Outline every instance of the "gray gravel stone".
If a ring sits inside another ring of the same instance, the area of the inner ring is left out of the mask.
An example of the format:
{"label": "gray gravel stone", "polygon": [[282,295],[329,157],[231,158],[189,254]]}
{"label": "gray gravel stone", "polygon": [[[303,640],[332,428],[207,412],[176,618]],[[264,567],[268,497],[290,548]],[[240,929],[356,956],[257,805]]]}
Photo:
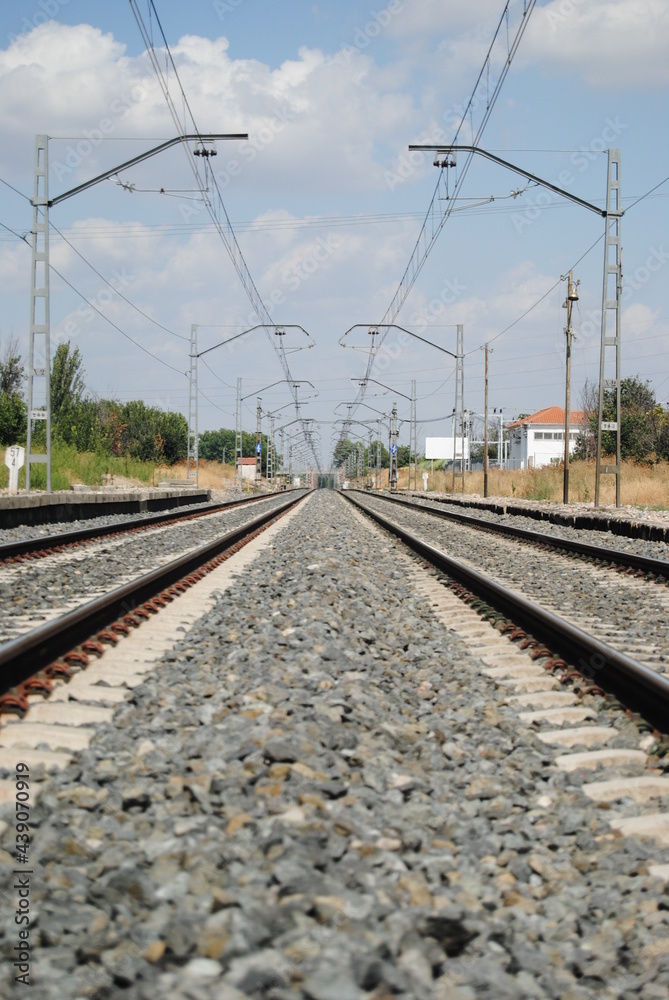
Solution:
{"label": "gray gravel stone", "polygon": [[[607,814],[585,798],[577,777],[546,770],[547,754],[479,670],[480,665],[409,585],[394,542],[367,529],[336,495],[317,493],[206,616],[143,682],[67,772],[47,777],[34,811],[33,856],[40,873],[34,884],[34,996],[153,998],[299,1000],[377,1000],[391,996],[429,1000],[521,997],[562,1000],[618,993],[652,997],[666,990],[666,894],[646,873],[649,860],[669,861],[669,851],[608,835]],[[0,927],[12,928],[11,900],[2,900]],[[8,885],[14,858],[0,854],[0,875]],[[0,972],[0,992],[11,990],[7,962]],[[0,929],[0,947],[9,955],[15,941]],[[156,749],[140,757],[136,748],[148,738]],[[549,810],[534,807],[544,793],[553,800]],[[93,809],[89,798],[106,793]]]}

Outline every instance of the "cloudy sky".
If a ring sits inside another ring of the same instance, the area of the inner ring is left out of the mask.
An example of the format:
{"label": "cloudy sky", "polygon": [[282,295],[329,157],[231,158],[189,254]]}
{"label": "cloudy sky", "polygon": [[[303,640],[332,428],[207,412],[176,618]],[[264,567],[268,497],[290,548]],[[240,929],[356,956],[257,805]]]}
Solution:
{"label": "cloudy sky", "polygon": [[[327,464],[338,420],[366,367],[367,329],[352,330],[341,347],[338,340],[352,327],[384,318],[407,268],[439,176],[430,155],[408,154],[409,143],[452,141],[505,6],[504,0],[392,0],[383,6],[352,0],[190,0],[156,0],[155,7],[199,132],[248,133],[249,140],[218,141],[216,158],[196,160],[213,205],[221,194],[249,272],[273,322],[284,325],[291,376],[303,381],[304,413],[320,421],[323,463]],[[621,148],[624,252],[623,373],[649,379],[660,401],[669,400],[669,183],[633,204],[667,177],[666,107],[669,78],[669,5],[663,0],[539,0],[480,142],[485,148],[599,206],[605,202],[607,147]],[[121,400],[140,398],[164,408],[187,410],[188,333],[196,323],[200,351],[259,323],[182,149],[176,147],[53,207],[51,214],[51,318],[54,343],[68,339],[82,350],[90,392]],[[455,206],[394,322],[454,352],[456,324],[464,324],[466,407],[483,411],[483,344],[490,342],[490,404],[508,417],[564,401],[564,286],[558,279],[573,265],[581,283],[574,318],[574,406],[586,379],[598,381],[603,251],[601,217],[536,189],[497,165],[475,160],[454,203],[448,203],[458,166],[440,192],[437,210]],[[35,133],[48,133],[51,199],[177,134],[185,120],[185,103],[146,0],[137,4],[177,111],[173,121],[130,3],[81,0],[17,0],[0,6],[0,275],[0,337],[18,336],[27,356],[30,270],[29,234]],[[412,378],[417,381],[419,436],[449,433],[454,391],[453,359],[393,330],[371,376],[392,389],[371,386],[358,418],[373,418],[396,402],[406,418]],[[234,425],[235,379],[242,378],[245,428],[255,427],[255,395],[261,390],[265,410],[277,410],[290,401],[285,377],[269,339],[261,329],[207,355],[200,369],[200,429]],[[479,83],[461,141],[479,127],[522,13],[523,0],[511,0],[508,19]],[[287,406],[275,421],[294,417]]]}

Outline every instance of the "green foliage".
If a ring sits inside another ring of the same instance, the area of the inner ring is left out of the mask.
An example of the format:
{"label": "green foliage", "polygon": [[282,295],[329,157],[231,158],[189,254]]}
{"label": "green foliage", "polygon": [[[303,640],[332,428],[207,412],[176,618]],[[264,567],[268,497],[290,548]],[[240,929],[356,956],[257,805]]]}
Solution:
{"label": "green foliage", "polygon": [[[133,479],[152,485],[156,479],[156,465],[152,462],[145,462],[125,456],[117,457],[107,454],[88,452],[81,452],[74,446],[55,441],[52,446],[52,489],[57,490],[68,490],[72,483],[85,483],[92,486],[102,485],[104,476],[111,474]],[[31,488],[43,490],[46,486],[45,465],[34,465],[31,474]],[[5,466],[0,466],[0,488],[8,486],[8,471]],[[19,488],[23,489],[25,485],[25,467],[19,471]]]}
{"label": "green foliage", "polygon": [[185,417],[181,414],[171,411],[166,413],[156,408],[148,407],[141,401],[135,400],[108,410],[107,417],[107,428],[113,436],[116,453],[145,461],[164,461],[168,464],[172,464],[186,457],[188,425]]}
{"label": "green foliage", "polygon": [[[234,464],[235,458],[235,430],[221,428],[215,431],[206,431],[199,435],[199,456],[204,459],[222,462],[224,449],[226,464]],[[256,433],[242,431],[242,457],[255,457]],[[267,436],[262,434],[261,441],[262,449],[261,458],[264,469],[266,463],[267,445]]]}
{"label": "green foliage", "polygon": [[411,450],[409,445],[399,445],[397,452],[397,467],[400,468],[408,467],[410,465],[411,455]]}
{"label": "green foliage", "polygon": [[23,444],[26,439],[26,424],[27,408],[22,396],[22,389],[25,373],[18,350],[18,343],[16,339],[11,339],[6,346],[0,359],[0,445]]}
{"label": "green foliage", "polygon": [[[350,454],[357,455],[357,450],[360,443],[345,439],[338,442],[333,453],[333,465],[336,467],[342,465],[346,460]],[[372,440],[371,447],[371,451],[366,445],[364,448],[364,456],[363,463],[374,468],[376,467],[377,442]],[[389,468],[389,453],[381,441],[381,468]]]}
{"label": "green foliage", "polygon": [[85,389],[85,375],[82,356],[78,347],[71,351],[70,341],[58,345],[52,361],[50,394],[51,398],[51,411],[52,433],[66,444],[73,444],[77,436],[78,411],[83,402]]}
{"label": "green foliage", "polygon": [[22,398],[17,394],[1,393],[0,398],[0,445],[24,444],[26,438],[26,422],[27,408]]}
{"label": "green foliage", "polygon": [[[621,380],[621,417],[620,432],[621,458],[642,461],[654,456],[665,457],[664,448],[669,446],[669,426],[667,426],[667,416],[661,408],[657,406],[655,395],[648,381],[643,382],[639,376],[625,378]],[[603,418],[606,422],[614,420],[616,413],[615,389],[605,389]],[[614,454],[616,449],[616,435],[612,432],[602,432],[602,449],[605,454]],[[597,435],[597,414],[596,410],[590,414],[590,422],[593,435]]]}

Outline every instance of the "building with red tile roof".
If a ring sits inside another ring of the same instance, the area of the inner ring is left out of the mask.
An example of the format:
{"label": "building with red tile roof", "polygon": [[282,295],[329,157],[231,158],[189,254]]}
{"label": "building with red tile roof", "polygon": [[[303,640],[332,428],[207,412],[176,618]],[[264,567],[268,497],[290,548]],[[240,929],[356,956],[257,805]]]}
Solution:
{"label": "building with red tile roof", "polygon": [[[536,468],[560,462],[564,457],[564,437],[565,409],[558,406],[550,406],[506,425],[509,432],[509,468],[515,469]],[[585,426],[584,411],[573,409],[570,413],[570,454],[574,451],[577,441]]]}

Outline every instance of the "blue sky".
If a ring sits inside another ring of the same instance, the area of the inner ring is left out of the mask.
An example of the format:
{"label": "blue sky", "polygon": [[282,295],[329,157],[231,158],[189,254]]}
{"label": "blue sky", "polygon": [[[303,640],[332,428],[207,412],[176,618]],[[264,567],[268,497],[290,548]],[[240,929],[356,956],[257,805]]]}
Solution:
{"label": "blue sky", "polygon": [[[250,143],[220,143],[212,164],[251,275],[277,323],[302,325],[317,343],[313,349],[288,356],[293,377],[312,381],[320,394],[303,411],[321,422],[323,461],[328,462],[337,404],[351,400],[366,357],[337,343],[349,326],[380,320],[391,302],[415,243],[438,176],[429,156],[409,159],[408,144],[450,134],[470,95],[504,6],[503,0],[391,0],[387,3],[227,0],[183,3],[156,0],[156,7],[200,131],[250,133]],[[70,243],[52,231],[52,263],[103,315],[96,314],[56,275],[52,276],[51,320],[54,344],[68,338],[82,350],[90,392],[186,411],[187,335],[196,322],[201,350],[254,324],[251,308],[229,256],[210,223],[183,152],[177,148],[119,176],[132,191],[110,180],[53,208],[50,219]],[[464,199],[441,232],[396,322],[454,351],[456,323],[465,325],[465,405],[479,413],[483,407],[483,344],[490,341],[490,405],[511,416],[563,402],[565,285],[550,289],[604,232],[596,215],[528,188],[519,176],[476,160],[460,192]],[[665,148],[669,11],[663,0],[552,0],[537,4],[481,143],[509,160],[585,198],[602,205],[606,180],[606,146],[621,148],[623,204],[627,207],[668,176]],[[0,8],[0,177],[24,195],[31,195],[34,134],[48,133],[51,197],[175,134],[129,3],[104,4],[81,0],[22,0]],[[624,216],[623,374],[648,378],[661,401],[669,399],[667,183]],[[395,390],[366,402],[385,411],[396,397],[403,416],[412,378],[417,381],[420,436],[447,433],[455,388],[450,358],[414,340],[402,347],[391,334],[374,376]],[[208,356],[201,373],[200,429],[233,425],[235,380],[242,377],[247,429],[254,427],[255,393],[283,374],[265,337],[254,333]],[[574,407],[585,380],[597,381],[603,252],[601,242],[575,267],[582,297],[574,314]],[[25,243],[5,229],[0,230],[1,338],[17,336],[26,355],[31,255]],[[0,221],[20,236],[31,229],[31,204],[5,184],[0,186]],[[473,123],[476,128],[500,68],[499,48],[478,92]],[[268,411],[290,400],[285,385],[262,393]],[[512,36],[523,4],[511,2],[508,25]],[[105,319],[152,353],[143,353]],[[147,2],[138,2],[148,26]]]}

